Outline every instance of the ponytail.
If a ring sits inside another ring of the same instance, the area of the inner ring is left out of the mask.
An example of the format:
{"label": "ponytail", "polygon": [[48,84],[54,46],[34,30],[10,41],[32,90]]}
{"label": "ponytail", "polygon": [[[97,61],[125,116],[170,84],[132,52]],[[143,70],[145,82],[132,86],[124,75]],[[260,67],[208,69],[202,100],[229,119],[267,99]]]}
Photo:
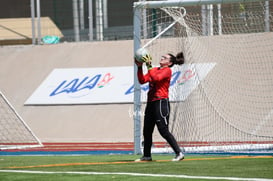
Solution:
{"label": "ponytail", "polygon": [[169,67],[171,67],[176,64],[180,65],[184,64],[184,57],[183,52],[179,52],[179,54],[178,52],[176,56],[175,56],[171,54],[167,54],[171,57],[170,60],[172,63]]}

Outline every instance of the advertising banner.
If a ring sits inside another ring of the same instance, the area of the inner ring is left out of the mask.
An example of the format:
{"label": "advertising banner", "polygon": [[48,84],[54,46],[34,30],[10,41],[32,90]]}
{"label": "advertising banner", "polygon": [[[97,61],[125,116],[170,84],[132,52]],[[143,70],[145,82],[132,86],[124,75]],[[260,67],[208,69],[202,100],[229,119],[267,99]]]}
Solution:
{"label": "advertising banner", "polygon": [[[94,104],[127,103],[132,103],[134,94],[134,73],[133,66],[126,66],[122,67],[113,67],[91,68],[76,68],[54,69],[48,76],[27,100],[24,105],[50,105],[73,104]],[[174,68],[172,72],[172,77],[170,89],[170,100],[185,100],[190,94],[207,75],[215,65],[214,63],[204,63],[202,64],[196,64],[184,65],[178,69]],[[142,101],[146,101],[146,96],[148,89],[148,83],[141,86],[142,93],[143,91]],[[177,95],[176,91],[181,91],[181,93]]]}

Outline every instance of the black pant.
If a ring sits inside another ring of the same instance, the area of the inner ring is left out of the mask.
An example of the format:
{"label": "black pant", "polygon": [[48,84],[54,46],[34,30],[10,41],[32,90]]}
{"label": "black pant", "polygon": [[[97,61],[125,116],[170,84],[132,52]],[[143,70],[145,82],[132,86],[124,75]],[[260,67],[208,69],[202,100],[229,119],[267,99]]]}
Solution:
{"label": "black pant", "polygon": [[170,108],[170,104],[168,99],[163,99],[151,102],[147,102],[146,109],[145,108],[144,125],[143,131],[144,141],[144,155],[145,157],[149,157],[151,156],[152,136],[155,125],[156,123],[159,132],[162,137],[168,142],[176,154],[177,154],[181,151],[174,137],[170,132],[168,127],[169,121]]}

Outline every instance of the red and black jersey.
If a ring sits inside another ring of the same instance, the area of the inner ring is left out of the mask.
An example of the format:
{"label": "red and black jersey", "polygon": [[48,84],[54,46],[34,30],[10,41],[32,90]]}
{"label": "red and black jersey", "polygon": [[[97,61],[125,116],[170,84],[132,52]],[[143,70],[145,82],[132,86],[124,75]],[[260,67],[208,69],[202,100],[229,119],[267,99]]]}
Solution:
{"label": "red and black jersey", "polygon": [[147,74],[143,75],[143,71],[142,68],[139,68],[137,74],[140,84],[143,84],[149,82],[148,102],[168,98],[169,96],[169,89],[172,71],[171,70],[169,67],[159,68],[161,67],[157,67],[150,69]]}

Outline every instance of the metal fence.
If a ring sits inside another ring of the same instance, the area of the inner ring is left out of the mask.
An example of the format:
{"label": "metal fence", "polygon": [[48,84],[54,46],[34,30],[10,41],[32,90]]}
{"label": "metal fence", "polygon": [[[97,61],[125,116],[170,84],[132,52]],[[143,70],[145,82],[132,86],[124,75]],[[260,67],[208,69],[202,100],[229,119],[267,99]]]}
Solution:
{"label": "metal fence", "polygon": [[43,43],[44,38],[51,38],[58,37],[58,42],[85,41],[121,40],[133,38],[133,3],[135,0],[78,0],[15,0],[9,1],[5,0],[4,2],[1,2],[0,11],[0,45],[15,44],[30,44],[28,43],[38,44]]}
{"label": "metal fence", "polygon": [[[124,40],[133,39],[133,6],[135,2],[145,0],[9,0],[2,0],[0,8],[0,45],[23,44],[36,44],[81,41],[97,41],[120,40]],[[204,9],[193,7],[187,7],[187,12],[196,14],[198,16],[204,13]],[[242,8],[248,8],[243,6],[223,6],[221,11],[234,11],[234,9],[240,12]],[[269,15],[273,8],[272,5],[272,0],[265,2],[264,10]],[[216,7],[205,11],[209,13],[219,14],[219,8]],[[249,13],[244,15],[246,20],[251,20]],[[230,22],[230,27],[235,27],[236,22]],[[268,24],[267,28],[270,32],[272,29],[272,25]]]}

